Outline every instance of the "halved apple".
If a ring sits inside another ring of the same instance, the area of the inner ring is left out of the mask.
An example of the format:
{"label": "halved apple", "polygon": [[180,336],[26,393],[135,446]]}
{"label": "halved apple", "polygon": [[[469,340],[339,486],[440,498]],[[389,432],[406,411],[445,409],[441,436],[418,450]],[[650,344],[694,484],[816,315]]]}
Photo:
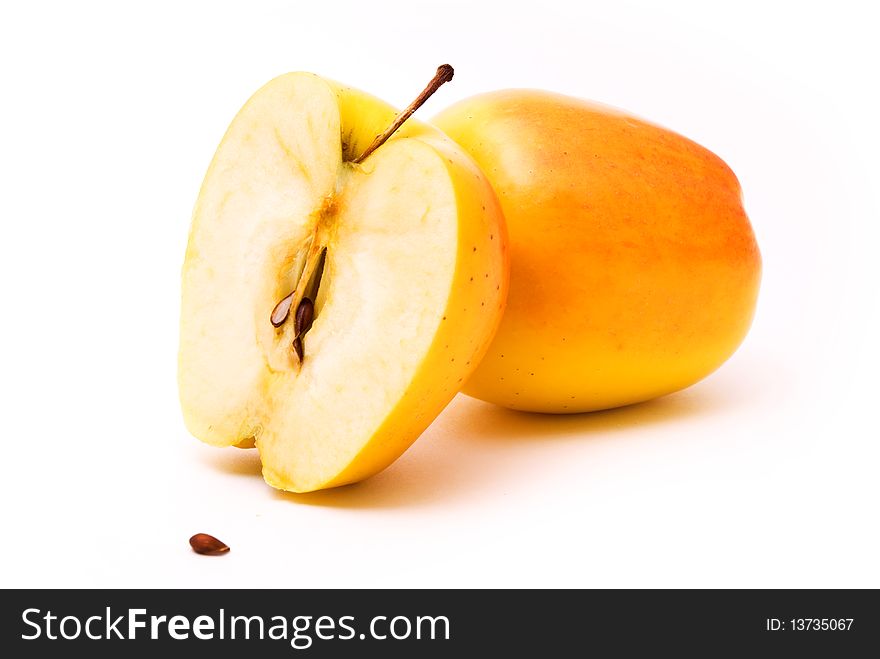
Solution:
{"label": "halved apple", "polygon": [[505,228],[497,199],[482,173],[462,150],[437,130],[411,119],[366,158],[360,157],[397,115],[392,107],[366,94],[307,73],[290,73],[274,79],[256,93],[233,120],[209,168],[196,205],[183,269],[179,374],[180,397],[187,427],[198,438],[215,446],[257,445],[266,482],[280,489],[302,492],[358,481],[386,467],[412,443],[449,402],[482,358],[503,313],[509,269]]}

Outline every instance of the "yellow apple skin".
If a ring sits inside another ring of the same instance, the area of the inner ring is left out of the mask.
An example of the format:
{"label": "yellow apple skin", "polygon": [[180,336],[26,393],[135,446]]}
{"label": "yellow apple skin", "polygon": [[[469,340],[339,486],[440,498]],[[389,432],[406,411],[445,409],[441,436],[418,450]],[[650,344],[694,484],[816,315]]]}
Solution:
{"label": "yellow apple skin", "polygon": [[510,408],[535,412],[568,413],[600,410],[644,401],[685,388],[710,374],[732,355],[747,333],[753,317],[761,276],[761,256],[743,205],[739,181],[722,160],[703,147],[675,133],[606,106],[547,92],[510,89],[477,96],[456,104],[434,119],[434,123],[467,150],[489,179],[500,200],[510,236],[511,270],[507,309],[489,351],[464,388],[465,393]]}

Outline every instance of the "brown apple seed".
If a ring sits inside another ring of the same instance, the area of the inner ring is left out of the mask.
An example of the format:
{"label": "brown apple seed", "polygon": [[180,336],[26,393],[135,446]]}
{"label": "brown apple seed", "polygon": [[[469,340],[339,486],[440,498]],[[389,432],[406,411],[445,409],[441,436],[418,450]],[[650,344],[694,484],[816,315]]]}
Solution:
{"label": "brown apple seed", "polygon": [[230,548],[224,543],[211,535],[203,533],[197,533],[190,538],[189,542],[194,552],[203,555],[221,555],[229,552]]}
{"label": "brown apple seed", "polygon": [[310,298],[304,297],[301,301],[296,311],[294,325],[294,333],[296,337],[300,337],[310,329],[314,318],[314,304]]}
{"label": "brown apple seed", "polygon": [[271,313],[270,320],[273,326],[277,328],[281,326],[288,318],[293,299],[294,292],[292,292],[280,301],[277,304]]}

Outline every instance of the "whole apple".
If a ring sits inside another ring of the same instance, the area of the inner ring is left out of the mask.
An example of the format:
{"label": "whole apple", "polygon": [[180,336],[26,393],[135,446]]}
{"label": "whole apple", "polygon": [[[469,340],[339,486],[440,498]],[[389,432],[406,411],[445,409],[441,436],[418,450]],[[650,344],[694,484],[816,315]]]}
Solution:
{"label": "whole apple", "polygon": [[680,135],[614,109],[586,101],[540,91],[510,90],[480,95],[454,105],[433,120],[477,161],[499,198],[508,228],[511,253],[510,287],[507,307],[494,341],[463,391],[473,396],[518,410],[569,413],[605,409],[647,400],[690,386],[719,367],[738,347],[751,325],[760,282],[761,257],[743,206],[740,185],[732,171],[713,153]]}

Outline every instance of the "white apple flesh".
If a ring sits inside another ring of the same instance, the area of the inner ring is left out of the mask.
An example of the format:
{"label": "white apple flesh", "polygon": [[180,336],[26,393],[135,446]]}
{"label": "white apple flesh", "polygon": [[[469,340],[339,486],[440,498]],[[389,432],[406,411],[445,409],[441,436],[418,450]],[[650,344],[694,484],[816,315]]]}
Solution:
{"label": "white apple flesh", "polygon": [[[412,120],[359,165],[352,162],[393,119],[396,111],[374,98],[310,74],[296,73],[278,77],[259,90],[236,116],[213,159],[196,204],[183,273],[179,367],[180,396],[188,429],[199,439],[218,446],[257,444],[268,484],[298,493],[360,480],[387,466],[411,444],[451,399],[483,355],[503,311],[507,282],[506,237],[497,199],[480,171],[460,149],[438,132]],[[327,249],[310,330],[303,336],[304,358],[301,362],[292,349],[295,331],[292,319],[276,328],[269,320],[275,305],[297,287],[305,259]]]}

